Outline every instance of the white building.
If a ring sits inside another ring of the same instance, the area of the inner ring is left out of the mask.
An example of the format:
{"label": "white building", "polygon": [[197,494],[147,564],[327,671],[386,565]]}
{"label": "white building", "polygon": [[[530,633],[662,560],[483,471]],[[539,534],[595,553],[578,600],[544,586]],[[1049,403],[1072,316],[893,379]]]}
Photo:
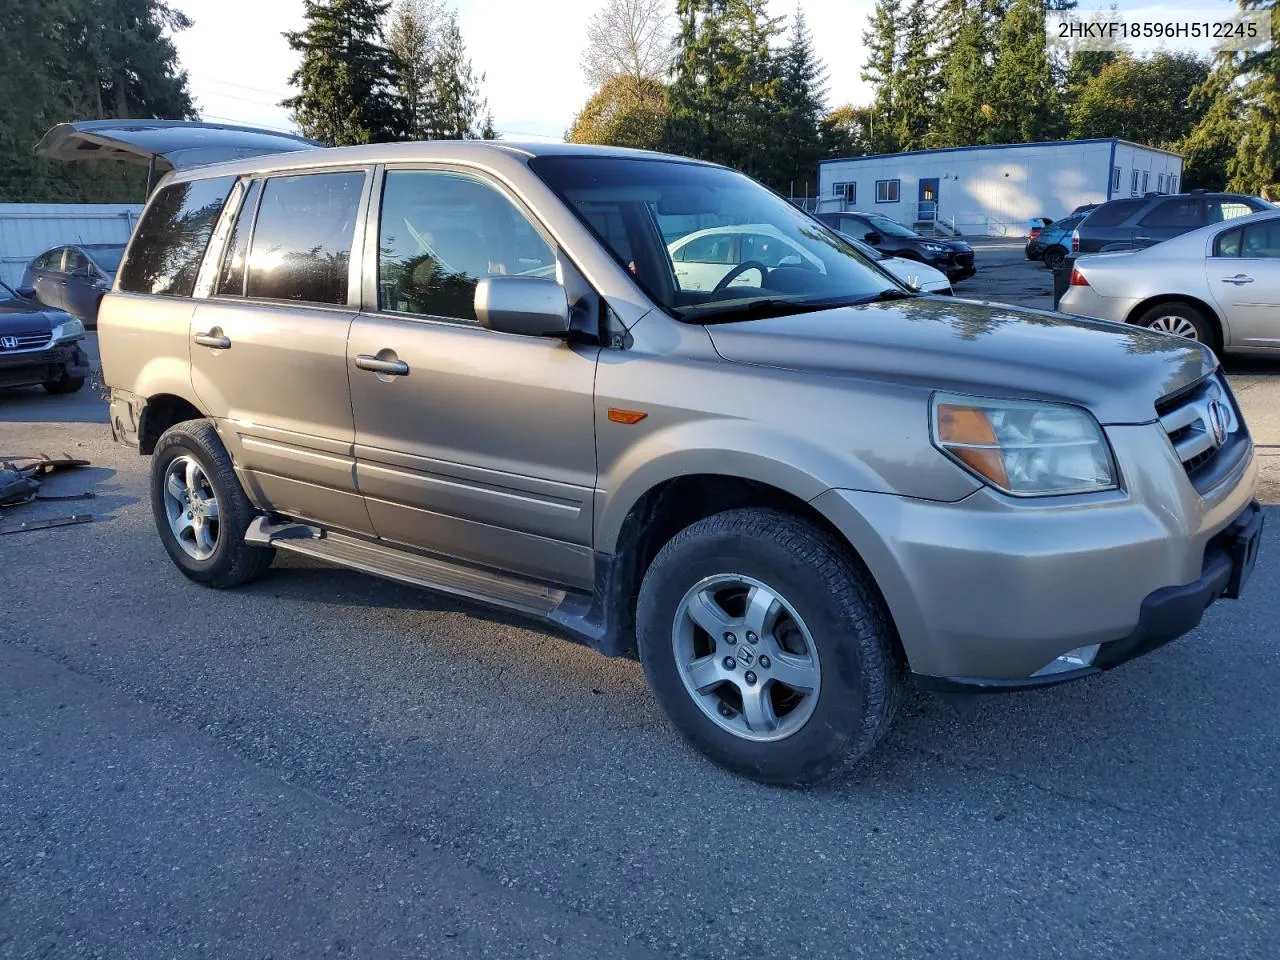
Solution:
{"label": "white building", "polygon": [[857,210],[884,214],[906,225],[971,235],[1024,236],[1031,217],[1063,218],[1078,205],[1155,192],[1176,193],[1181,182],[1182,158],[1174,153],[1113,138],[954,148],[834,159],[820,162],[818,211]]}
{"label": "white building", "polygon": [[142,210],[142,204],[38,204],[4,203],[0,205],[0,280],[12,286],[20,282],[27,264],[34,258],[48,249],[65,244],[126,243]]}

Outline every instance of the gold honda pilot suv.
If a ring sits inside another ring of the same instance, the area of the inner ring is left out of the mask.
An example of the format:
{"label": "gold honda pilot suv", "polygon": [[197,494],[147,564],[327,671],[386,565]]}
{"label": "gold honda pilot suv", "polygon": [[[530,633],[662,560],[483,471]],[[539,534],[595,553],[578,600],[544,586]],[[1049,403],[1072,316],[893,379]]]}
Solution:
{"label": "gold honda pilot suv", "polygon": [[224,589],[263,575],[278,548],[543,618],[609,656],[638,655],[657,698],[679,731],[715,762],[768,783],[813,782],[866,755],[887,733],[906,680],[950,692],[1044,687],[1110,669],[1195,628],[1210,602],[1238,596],[1254,564],[1262,527],[1251,438],[1213,354],[1196,343],[1117,324],[914,293],[819,222],[741,174],[703,162],[613,149],[492,142],[437,142],[284,152],[169,172],[153,193],[98,318],[113,434],[151,457],[155,526],[175,565],[192,580]]}

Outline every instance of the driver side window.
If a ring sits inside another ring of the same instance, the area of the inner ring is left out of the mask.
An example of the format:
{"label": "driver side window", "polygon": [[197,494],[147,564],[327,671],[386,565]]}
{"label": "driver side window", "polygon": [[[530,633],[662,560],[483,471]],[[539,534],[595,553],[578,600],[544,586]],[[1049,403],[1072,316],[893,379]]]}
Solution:
{"label": "driver side window", "polygon": [[516,205],[495,187],[470,175],[445,171],[391,170],[385,176],[380,214],[379,249],[379,309],[388,312],[441,317],[475,322],[474,291],[479,280],[486,277],[513,275],[555,278],[556,270],[555,251]]}

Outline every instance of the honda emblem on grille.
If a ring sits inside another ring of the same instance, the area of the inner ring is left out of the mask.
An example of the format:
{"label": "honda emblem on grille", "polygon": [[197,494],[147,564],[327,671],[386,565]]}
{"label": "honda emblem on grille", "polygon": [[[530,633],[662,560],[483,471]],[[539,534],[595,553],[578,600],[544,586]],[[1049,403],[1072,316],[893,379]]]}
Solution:
{"label": "honda emblem on grille", "polygon": [[1227,436],[1229,421],[1229,414],[1225,405],[1220,401],[1215,399],[1210,402],[1207,409],[1207,420],[1216,446],[1222,446]]}
{"label": "honda emblem on grille", "polygon": [[18,338],[11,336],[0,337],[0,345],[5,349],[15,349],[18,345]]}

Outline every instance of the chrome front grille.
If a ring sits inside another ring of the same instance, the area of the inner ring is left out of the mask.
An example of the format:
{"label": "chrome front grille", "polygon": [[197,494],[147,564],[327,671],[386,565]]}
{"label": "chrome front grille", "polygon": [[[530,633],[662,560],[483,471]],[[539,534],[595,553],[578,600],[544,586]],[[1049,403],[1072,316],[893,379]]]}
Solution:
{"label": "chrome front grille", "polygon": [[1202,493],[1216,485],[1248,449],[1248,436],[1236,404],[1225,381],[1216,373],[1187,390],[1181,391],[1157,403],[1157,414],[1175,452],[1196,488]]}
{"label": "chrome front grille", "polygon": [[0,353],[37,349],[42,349],[48,346],[52,339],[52,332],[46,329],[41,331],[26,331],[9,334],[0,334]]}

